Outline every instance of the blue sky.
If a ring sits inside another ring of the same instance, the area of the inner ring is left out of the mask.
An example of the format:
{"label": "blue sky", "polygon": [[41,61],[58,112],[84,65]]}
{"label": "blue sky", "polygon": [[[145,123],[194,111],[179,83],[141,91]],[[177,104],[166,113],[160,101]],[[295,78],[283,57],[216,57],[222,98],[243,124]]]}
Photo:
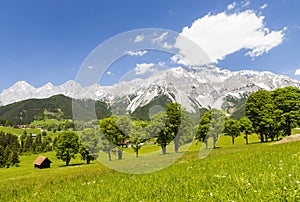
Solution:
{"label": "blue sky", "polygon": [[[170,29],[183,34],[183,28],[187,26],[186,35],[197,34],[197,28],[202,26],[210,20],[229,20],[235,17],[243,17],[240,13],[257,18],[264,17],[262,21],[264,28],[270,31],[263,36],[250,40],[254,45],[246,43],[247,48],[222,46],[217,44],[209,45],[209,47],[224,49],[223,53],[218,54],[211,51],[218,67],[234,70],[246,69],[271,71],[278,74],[285,74],[299,80],[300,76],[295,74],[296,69],[300,69],[300,12],[300,0],[278,0],[274,1],[268,0],[233,1],[225,0],[183,0],[161,1],[155,0],[149,1],[133,0],[123,1],[119,0],[83,1],[76,0],[70,1],[51,0],[45,1],[31,0],[21,1],[13,0],[9,1],[0,1],[0,62],[1,74],[0,91],[23,79],[37,88],[48,82],[58,85],[70,80],[75,79],[81,65],[89,53],[96,47],[108,39],[118,34],[135,29],[146,28],[155,28]],[[132,62],[125,62],[121,65],[116,65],[108,75],[104,84],[111,84],[117,82],[120,78],[113,78],[120,72],[125,72],[135,68],[139,64],[145,64],[158,63],[157,59],[146,54],[143,62],[143,57],[135,56],[135,66]],[[267,48],[271,46],[270,50],[266,50],[254,57],[249,56],[249,51],[257,51],[261,47]],[[264,42],[271,37],[265,37],[272,32],[278,37],[273,40],[269,43]],[[228,33],[223,41],[229,41],[236,37],[233,33]],[[279,36],[280,43],[276,44]],[[245,24],[240,29],[244,30]],[[200,25],[196,25],[197,19]]]}

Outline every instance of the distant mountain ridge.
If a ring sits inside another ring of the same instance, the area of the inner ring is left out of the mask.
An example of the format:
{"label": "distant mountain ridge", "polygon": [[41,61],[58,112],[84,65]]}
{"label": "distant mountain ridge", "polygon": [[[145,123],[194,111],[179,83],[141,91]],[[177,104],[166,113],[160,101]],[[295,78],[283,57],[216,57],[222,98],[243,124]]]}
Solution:
{"label": "distant mountain ridge", "polygon": [[[235,107],[236,100],[244,99],[251,93],[260,89],[264,89],[269,91],[278,88],[288,86],[300,87],[300,81],[281,75],[277,75],[270,72],[260,72],[249,70],[235,71],[231,71],[211,66],[204,68],[182,68],[180,67],[163,70],[153,73],[150,77],[143,79],[138,78],[131,81],[121,82],[112,86],[101,86],[97,84],[87,87],[83,87],[74,81],[69,81],[59,86],[54,86],[50,82],[39,88],[35,88],[24,81],[20,81],[16,83],[11,87],[3,91],[0,95],[0,103],[7,105],[15,102],[33,98],[45,98],[60,94],[77,99],[86,99],[99,100],[108,103],[112,108],[112,110],[133,112],[139,107],[145,106],[158,96],[166,96],[171,102],[180,102],[189,112],[195,112],[200,108],[209,108],[213,107],[230,109]],[[75,87],[76,93],[73,92]]]}
{"label": "distant mountain ridge", "polygon": [[[91,100],[76,100],[76,102],[73,102],[72,98],[61,95],[56,95],[49,98],[37,99],[31,99],[25,100],[4,106],[0,107],[0,120],[4,120],[15,125],[20,124],[26,124],[30,123],[35,120],[52,119],[52,118],[59,119],[73,119],[72,106],[74,104],[76,108],[81,115],[82,120],[89,120],[91,116],[93,118],[96,111],[96,115],[98,119],[109,117],[111,114],[109,106],[105,103],[99,101],[95,102]],[[92,112],[88,109],[87,105],[95,104],[95,112]]]}

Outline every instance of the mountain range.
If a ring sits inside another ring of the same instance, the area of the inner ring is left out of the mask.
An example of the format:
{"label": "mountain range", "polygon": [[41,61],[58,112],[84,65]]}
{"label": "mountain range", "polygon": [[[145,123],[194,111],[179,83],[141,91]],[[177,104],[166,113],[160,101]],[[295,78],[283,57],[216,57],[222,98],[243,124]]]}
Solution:
{"label": "mountain range", "polygon": [[48,83],[38,89],[23,81],[19,81],[9,88],[4,90],[0,95],[0,105],[5,105],[24,100],[34,98],[46,98],[60,94],[77,99],[89,99],[102,101],[109,104],[113,110],[134,112],[137,108],[145,106],[159,96],[163,96],[172,102],[179,102],[190,112],[195,112],[200,108],[210,108],[212,107],[225,109],[229,111],[236,106],[237,100],[245,99],[249,94],[260,89],[268,90],[269,91],[278,88],[288,86],[292,86],[300,88],[300,82],[287,76],[279,75],[265,71],[261,72],[249,70],[235,71],[231,71],[213,66],[202,68],[184,68],[180,67],[157,71],[147,78],[143,79],[137,78],[130,81],[124,81],[112,86],[102,86],[98,84],[86,87],[83,87],[74,81],[70,81],[58,86]]}

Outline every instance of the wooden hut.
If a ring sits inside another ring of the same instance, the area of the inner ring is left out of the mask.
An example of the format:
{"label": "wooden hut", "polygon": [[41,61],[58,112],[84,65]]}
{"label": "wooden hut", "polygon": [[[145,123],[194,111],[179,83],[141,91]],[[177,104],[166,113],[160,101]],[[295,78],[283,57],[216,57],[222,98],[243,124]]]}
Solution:
{"label": "wooden hut", "polygon": [[50,164],[52,163],[48,158],[43,156],[39,156],[33,163],[34,164],[34,168],[42,169],[45,168],[50,168]]}

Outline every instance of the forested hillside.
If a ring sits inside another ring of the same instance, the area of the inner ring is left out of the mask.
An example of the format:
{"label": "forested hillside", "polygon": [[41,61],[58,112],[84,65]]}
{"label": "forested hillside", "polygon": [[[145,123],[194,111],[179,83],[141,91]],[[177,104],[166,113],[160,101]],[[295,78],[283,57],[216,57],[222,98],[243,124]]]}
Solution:
{"label": "forested hillside", "polygon": [[[72,119],[72,98],[67,97],[63,95],[57,95],[52,97],[44,99],[31,99],[11,104],[6,106],[0,107],[0,120],[6,120],[10,123],[15,125],[18,124],[27,124],[35,120],[41,120],[49,118],[62,119]],[[99,101],[95,103],[97,117],[100,119],[105,117],[110,116],[110,112],[109,108],[107,104]],[[76,102],[76,106],[80,112],[84,115],[80,117],[91,117],[90,112],[84,108],[90,102],[95,102],[90,100],[81,100]]]}

